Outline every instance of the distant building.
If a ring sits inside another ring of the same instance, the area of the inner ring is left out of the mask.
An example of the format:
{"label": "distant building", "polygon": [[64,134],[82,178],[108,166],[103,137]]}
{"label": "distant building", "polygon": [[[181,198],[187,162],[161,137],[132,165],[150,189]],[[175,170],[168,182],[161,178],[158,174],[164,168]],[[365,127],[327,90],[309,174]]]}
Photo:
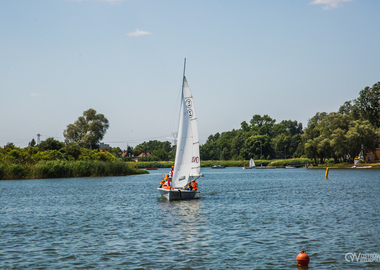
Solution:
{"label": "distant building", "polygon": [[150,157],[151,155],[152,154],[148,152],[146,153],[141,153],[140,155],[136,156],[132,155],[132,159],[137,162],[139,158]]}
{"label": "distant building", "polygon": [[380,160],[380,148],[376,148],[375,152],[372,152],[372,151],[367,154],[368,155],[364,157],[365,162],[369,162],[377,160]]}

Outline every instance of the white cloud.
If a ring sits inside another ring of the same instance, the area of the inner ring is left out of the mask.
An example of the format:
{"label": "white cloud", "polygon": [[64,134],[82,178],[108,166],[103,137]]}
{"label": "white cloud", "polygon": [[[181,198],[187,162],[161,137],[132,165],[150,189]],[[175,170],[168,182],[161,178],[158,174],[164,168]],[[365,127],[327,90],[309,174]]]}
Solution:
{"label": "white cloud", "polygon": [[140,36],[147,35],[151,35],[152,33],[145,31],[137,29],[133,32],[130,32],[126,34],[129,36],[137,36],[135,37]]}
{"label": "white cloud", "polygon": [[349,2],[354,0],[315,0],[310,3],[312,4],[321,4],[325,6],[322,8],[327,9],[336,8],[338,7],[340,3],[345,2]]}
{"label": "white cloud", "polygon": [[30,96],[40,96],[36,93],[31,93]]}

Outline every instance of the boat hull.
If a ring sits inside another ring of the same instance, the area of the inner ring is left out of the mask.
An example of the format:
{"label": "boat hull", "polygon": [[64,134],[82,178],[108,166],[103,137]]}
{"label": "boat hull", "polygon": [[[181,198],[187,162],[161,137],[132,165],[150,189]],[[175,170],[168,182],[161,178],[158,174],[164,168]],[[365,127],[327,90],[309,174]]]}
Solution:
{"label": "boat hull", "polygon": [[215,165],[209,168],[214,169],[223,169],[226,167],[224,166],[219,165]]}
{"label": "boat hull", "polygon": [[176,189],[172,189],[158,188],[162,198],[163,198],[170,201],[173,200],[184,200],[195,199],[196,194],[200,192],[196,191],[195,191]]}
{"label": "boat hull", "polygon": [[253,169],[257,167],[255,167],[242,167],[242,169]]}

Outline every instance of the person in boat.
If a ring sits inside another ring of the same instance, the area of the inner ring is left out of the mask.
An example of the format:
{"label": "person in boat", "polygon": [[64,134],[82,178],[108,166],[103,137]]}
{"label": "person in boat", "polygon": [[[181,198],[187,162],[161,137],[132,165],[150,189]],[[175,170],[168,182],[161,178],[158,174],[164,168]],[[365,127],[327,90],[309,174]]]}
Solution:
{"label": "person in boat", "polygon": [[169,175],[169,179],[172,179],[173,175],[173,172],[174,166],[171,166],[171,169]]}
{"label": "person in boat", "polygon": [[165,185],[166,179],[165,181],[165,177],[163,177],[160,183],[159,189],[160,188],[161,188]]}
{"label": "person in boat", "polygon": [[192,189],[196,191],[198,191],[198,184],[195,180],[194,178],[192,181]]}
{"label": "person in boat", "polygon": [[165,178],[166,181],[165,184],[168,188],[169,187],[171,186],[170,180],[167,174],[166,173]]}
{"label": "person in boat", "polygon": [[192,187],[191,182],[188,182],[186,186],[183,187],[183,189],[188,190],[192,190]]}

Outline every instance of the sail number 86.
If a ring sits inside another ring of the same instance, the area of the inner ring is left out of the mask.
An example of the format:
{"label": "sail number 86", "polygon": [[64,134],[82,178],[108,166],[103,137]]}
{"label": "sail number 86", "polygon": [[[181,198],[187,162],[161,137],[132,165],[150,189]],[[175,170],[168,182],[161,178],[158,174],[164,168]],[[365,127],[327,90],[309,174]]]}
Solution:
{"label": "sail number 86", "polygon": [[199,157],[197,156],[193,156],[192,159],[192,163],[199,163]]}

